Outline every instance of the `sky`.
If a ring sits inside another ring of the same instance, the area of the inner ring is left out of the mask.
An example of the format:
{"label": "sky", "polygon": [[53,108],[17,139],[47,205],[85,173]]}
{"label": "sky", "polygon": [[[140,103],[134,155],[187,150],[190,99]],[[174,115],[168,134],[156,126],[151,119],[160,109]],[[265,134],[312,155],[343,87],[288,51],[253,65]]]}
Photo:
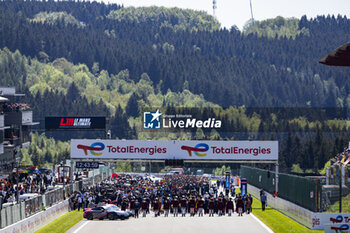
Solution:
{"label": "sky", "polygon": [[[305,15],[310,18],[320,15],[326,15],[330,14],[339,15],[346,15],[349,19],[350,13],[350,0],[252,0],[253,14],[255,20],[262,20],[275,17],[277,16],[301,18],[301,16]],[[249,0],[216,0],[217,8],[215,14],[222,27],[231,28],[231,26],[235,25],[242,29],[246,22],[251,18],[250,5]],[[125,7],[130,6],[154,6],[177,7],[187,9],[201,10],[213,15],[213,0],[101,0],[107,3],[112,3],[123,4]]]}

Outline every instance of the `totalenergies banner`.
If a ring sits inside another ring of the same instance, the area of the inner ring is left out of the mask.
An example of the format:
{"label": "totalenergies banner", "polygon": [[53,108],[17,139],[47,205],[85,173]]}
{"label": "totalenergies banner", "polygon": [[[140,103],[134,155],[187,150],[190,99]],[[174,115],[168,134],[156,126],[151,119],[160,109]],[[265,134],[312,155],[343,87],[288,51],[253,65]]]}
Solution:
{"label": "totalenergies banner", "polygon": [[163,159],[203,160],[278,160],[278,141],[183,141],[149,140],[94,140],[84,139],[86,140],[71,139],[71,158],[76,159]]}

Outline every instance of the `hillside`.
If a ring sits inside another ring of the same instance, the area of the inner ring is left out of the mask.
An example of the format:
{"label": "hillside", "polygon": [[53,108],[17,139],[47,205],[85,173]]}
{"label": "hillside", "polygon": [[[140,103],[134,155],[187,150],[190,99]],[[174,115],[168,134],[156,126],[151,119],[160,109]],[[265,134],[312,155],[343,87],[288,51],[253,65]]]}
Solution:
{"label": "hillside", "polygon": [[[133,81],[138,82],[141,74],[147,73],[154,84],[159,85],[163,94],[169,89],[175,92],[182,91],[183,85],[187,80],[189,90],[196,94],[203,94],[206,99],[222,106],[295,106],[348,106],[349,82],[346,68],[325,67],[317,63],[318,59],[336,47],[349,40],[349,31],[350,19],[339,17],[327,17],[321,16],[315,19],[302,18],[299,22],[299,27],[309,30],[309,35],[300,34],[293,40],[282,37],[278,39],[260,37],[250,34],[246,36],[235,29],[229,30],[205,31],[175,30],[171,27],[161,27],[150,22],[142,23],[127,20],[119,21],[106,17],[120,7],[114,5],[106,5],[95,3],[76,3],[72,2],[54,3],[3,1],[0,5],[1,17],[0,22],[1,48],[6,47],[13,51],[17,49],[27,56],[36,57],[43,51],[48,55],[48,62],[63,57],[74,63],[84,63],[91,69],[95,62],[99,63],[99,67],[115,75],[127,68]],[[66,12],[87,25],[82,29],[70,24],[64,26],[58,21],[56,25],[33,23],[26,20],[41,12]]]}
{"label": "hillside", "polygon": [[[162,94],[158,87],[154,85],[147,74],[143,74],[137,83],[131,80],[128,70],[122,71],[116,75],[109,74],[104,70],[99,70],[96,63],[91,73],[85,64],[75,65],[62,58],[46,63],[23,56],[19,51],[13,52],[5,49],[0,51],[0,63],[2,79],[0,85],[7,83],[14,86],[17,82],[26,95],[25,101],[33,107],[35,121],[43,122],[44,116],[73,115],[107,116],[109,123],[107,127],[112,133],[112,138],[165,139],[207,139],[211,140],[234,139],[281,139],[281,152],[280,162],[282,167],[290,167],[294,164],[298,164],[304,169],[321,169],[326,161],[337,151],[347,144],[348,139],[345,121],[321,117],[319,110],[293,108],[289,109],[235,108],[231,107],[226,109],[205,100],[202,95],[195,95],[185,88],[182,92],[169,92]],[[175,107],[188,108],[200,117],[212,117],[222,120],[223,127],[218,131],[214,130],[170,131],[150,132],[142,129],[142,109],[147,107],[163,109],[166,113]],[[37,164],[43,161],[58,161],[62,157],[51,149],[47,150],[40,149],[40,145],[46,142],[52,144],[52,139],[48,140],[40,136],[40,144],[32,144],[30,148],[23,151],[25,164]],[[65,140],[72,138],[105,138],[104,132],[51,132],[46,132],[46,135]],[[64,145],[59,143],[61,152],[68,156]],[[319,156],[318,160],[313,160],[313,156]],[[319,143],[324,146],[319,148]],[[35,135],[35,141],[39,136]]]}
{"label": "hillside", "polygon": [[79,27],[83,27],[85,24],[83,22],[79,22],[75,17],[70,14],[68,14],[65,12],[41,12],[37,14],[36,14],[33,19],[30,20],[31,22],[36,23],[40,23],[55,24],[61,22],[62,22],[66,25],[70,24]]}
{"label": "hillside", "polygon": [[152,6],[154,7],[139,7],[137,8],[133,7],[123,8],[116,10],[110,12],[107,16],[107,18],[119,21],[120,22],[130,22],[140,24],[149,24],[155,26],[159,28],[165,27],[169,27],[176,31],[180,30],[197,31],[210,31],[219,30],[220,26],[219,22],[212,16],[204,12],[196,11],[188,9],[185,10],[177,8],[172,8],[158,7]]}
{"label": "hillside", "polygon": [[[33,107],[35,120],[43,122],[44,116],[63,115],[90,115],[107,116],[113,138],[166,139],[280,139],[281,167],[291,168],[293,164],[299,164],[302,169],[321,169],[326,161],[345,146],[349,140],[344,116],[320,117],[318,107],[348,107],[350,103],[350,89],[349,70],[345,68],[329,67],[318,64],[318,59],[350,38],[350,20],[344,17],[328,17],[320,16],[314,19],[288,19],[278,18],[259,23],[253,28],[247,27],[245,31],[218,29],[219,25],[212,17],[202,12],[152,7],[148,8],[122,8],[117,5],[109,5],[93,2],[78,2],[1,1],[0,9],[0,85],[14,85],[21,92],[26,93],[26,101]],[[178,107],[195,108],[200,115],[214,117],[223,121],[223,128],[218,132],[201,130],[153,133],[142,131],[141,113],[145,107],[171,109]],[[47,135],[64,140],[74,137],[95,138],[105,137],[104,132],[85,133],[79,132],[71,134],[61,134],[47,133]],[[45,151],[34,161],[43,161],[43,157],[48,156],[55,160],[59,158],[50,151]],[[292,107],[281,111],[278,107]],[[26,160],[31,160],[27,153]]]}
{"label": "hillside", "polygon": [[304,27],[302,28],[299,27],[299,19],[293,18],[286,19],[280,16],[278,17],[261,21],[256,20],[252,26],[251,21],[245,25],[242,32],[246,35],[253,34],[257,35],[258,37],[279,38],[283,37],[295,39],[299,35],[307,36],[311,35],[308,29]]}

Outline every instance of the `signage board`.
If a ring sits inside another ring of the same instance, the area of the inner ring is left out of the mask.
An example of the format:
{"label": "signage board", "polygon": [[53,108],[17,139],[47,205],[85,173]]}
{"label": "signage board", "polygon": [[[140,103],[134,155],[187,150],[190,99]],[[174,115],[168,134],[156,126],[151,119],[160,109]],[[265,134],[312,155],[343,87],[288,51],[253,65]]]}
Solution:
{"label": "signage board", "polygon": [[312,229],[315,230],[326,230],[326,232],[346,232],[350,231],[350,213],[313,213],[312,220]]}
{"label": "signage board", "polygon": [[230,172],[226,172],[225,175],[225,187],[226,189],[230,189],[230,180],[231,182]]}
{"label": "signage board", "polygon": [[153,160],[161,159],[169,160],[173,159],[182,160],[232,160],[243,161],[250,160],[254,161],[263,160],[278,160],[278,141],[184,141],[176,140],[172,141],[166,140],[111,140],[71,139],[71,159],[155,159]]}
{"label": "signage board", "polygon": [[45,129],[48,130],[85,130],[83,129],[90,130],[105,130],[106,126],[106,118],[104,117],[76,117],[72,116],[74,117],[45,117]]}
{"label": "signage board", "polygon": [[88,162],[78,161],[80,162],[76,162],[76,168],[92,168],[96,169],[99,168],[99,163],[97,162]]}
{"label": "signage board", "polygon": [[241,181],[241,196],[247,195],[248,191],[247,193],[247,180],[244,178],[242,178]]}

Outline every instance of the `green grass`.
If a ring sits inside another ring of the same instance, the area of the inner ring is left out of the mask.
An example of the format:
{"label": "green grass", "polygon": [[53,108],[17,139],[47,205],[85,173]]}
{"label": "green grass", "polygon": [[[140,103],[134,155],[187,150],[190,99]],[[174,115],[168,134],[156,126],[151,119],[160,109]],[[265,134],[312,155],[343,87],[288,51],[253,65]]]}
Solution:
{"label": "green grass", "polygon": [[[345,213],[349,213],[350,211],[350,194],[344,197],[342,197],[342,212]],[[339,211],[339,201],[338,201],[333,204],[329,206],[327,212],[338,213]]]}
{"label": "green grass", "polygon": [[266,207],[264,213],[261,209],[261,202],[255,198],[253,198],[253,209],[252,213],[269,227],[270,229],[276,233],[318,233],[323,232],[325,231],[315,230],[311,230],[295,221],[287,216],[276,210],[271,208],[272,207]]}
{"label": "green grass", "polygon": [[67,213],[63,215],[47,225],[35,232],[38,233],[60,233],[65,232],[68,230],[83,219],[83,212],[81,211],[79,212],[76,210]]}

